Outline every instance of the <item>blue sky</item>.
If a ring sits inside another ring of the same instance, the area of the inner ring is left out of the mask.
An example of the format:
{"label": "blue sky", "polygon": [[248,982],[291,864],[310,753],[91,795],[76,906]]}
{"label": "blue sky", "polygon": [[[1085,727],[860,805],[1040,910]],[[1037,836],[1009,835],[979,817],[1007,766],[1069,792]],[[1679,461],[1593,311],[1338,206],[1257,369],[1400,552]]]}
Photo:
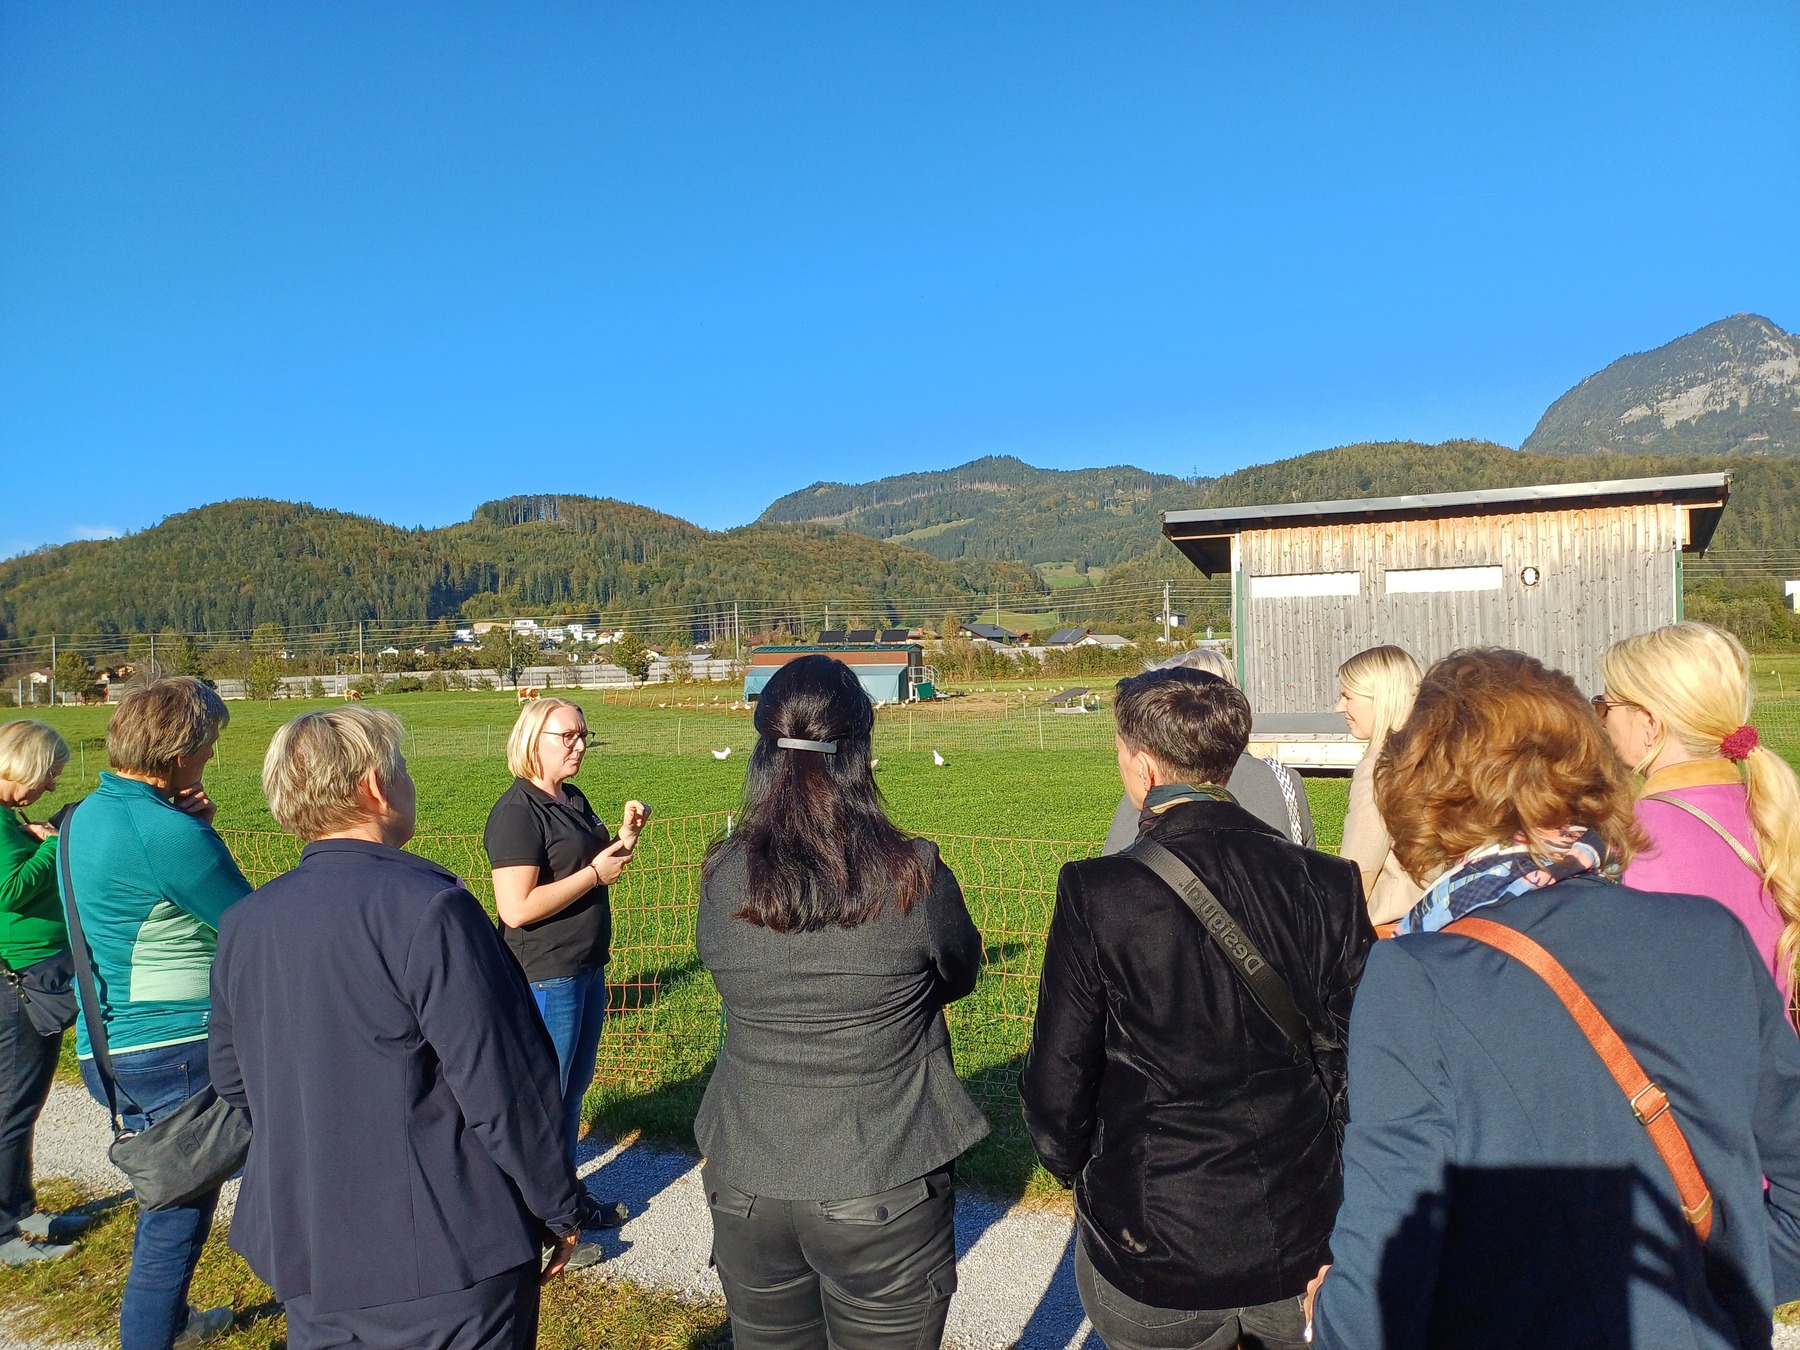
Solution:
{"label": "blue sky", "polygon": [[1517,445],[1552,398],[1607,362],[1745,309],[1800,328],[1800,5],[1758,5],[746,4],[75,4],[44,0],[0,6],[0,551],[131,528],[212,499],[275,495],[421,525],[462,519],[484,498],[537,489],[621,496],[718,527],[749,521],[773,497],[819,479],[855,481],[1008,452],[1049,468],[1117,463],[1206,474],[1359,439],[1479,436]]}

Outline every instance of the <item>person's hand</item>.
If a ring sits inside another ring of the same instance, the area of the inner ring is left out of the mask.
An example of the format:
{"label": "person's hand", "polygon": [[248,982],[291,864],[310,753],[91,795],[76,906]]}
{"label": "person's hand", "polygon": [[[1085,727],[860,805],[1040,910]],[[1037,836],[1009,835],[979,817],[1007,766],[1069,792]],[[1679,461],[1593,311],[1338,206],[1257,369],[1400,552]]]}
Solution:
{"label": "person's hand", "polygon": [[201,786],[193,786],[177,792],[172,799],[172,803],[178,810],[195,817],[210,825],[216,812],[216,804]]}
{"label": "person's hand", "polygon": [[1321,1266],[1307,1287],[1303,1299],[1303,1308],[1306,1324],[1310,1330],[1314,1320],[1314,1312],[1318,1293],[1331,1267],[1329,1263]]}
{"label": "person's hand", "polygon": [[624,803],[623,814],[619,834],[619,841],[634,849],[647,822],[649,814],[648,810],[641,801],[631,800]]}
{"label": "person's hand", "polygon": [[593,859],[590,865],[601,884],[610,886],[617,881],[631,855],[632,845],[622,839],[610,845]]}
{"label": "person's hand", "polygon": [[28,822],[25,825],[26,830],[41,842],[57,835],[55,828],[44,822]]}
{"label": "person's hand", "polygon": [[562,1273],[572,1256],[581,1236],[578,1229],[555,1239],[548,1262],[541,1275],[541,1282],[548,1282]]}

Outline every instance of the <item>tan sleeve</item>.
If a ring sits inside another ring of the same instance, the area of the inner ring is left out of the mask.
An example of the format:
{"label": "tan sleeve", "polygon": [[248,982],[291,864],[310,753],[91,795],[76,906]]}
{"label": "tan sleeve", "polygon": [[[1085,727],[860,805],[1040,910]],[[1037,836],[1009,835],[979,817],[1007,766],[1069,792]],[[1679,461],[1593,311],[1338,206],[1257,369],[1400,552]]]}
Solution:
{"label": "tan sleeve", "polygon": [[1373,756],[1366,753],[1352,774],[1340,856],[1353,860],[1363,871],[1380,872],[1390,855],[1390,838],[1374,802],[1372,780]]}
{"label": "tan sleeve", "polygon": [[1425,889],[1406,874],[1399,864],[1397,858],[1390,852],[1384,864],[1369,902],[1370,921],[1374,924],[1393,923],[1406,915],[1417,903]]}

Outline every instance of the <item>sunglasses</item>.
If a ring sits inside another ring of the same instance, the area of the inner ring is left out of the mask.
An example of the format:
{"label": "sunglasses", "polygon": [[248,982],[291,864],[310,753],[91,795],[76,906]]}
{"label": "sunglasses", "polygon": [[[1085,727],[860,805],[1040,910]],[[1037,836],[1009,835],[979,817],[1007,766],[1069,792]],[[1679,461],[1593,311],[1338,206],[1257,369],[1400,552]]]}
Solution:
{"label": "sunglasses", "polygon": [[1598,717],[1604,722],[1607,718],[1610,710],[1615,707],[1632,707],[1639,706],[1628,701],[1611,699],[1606,694],[1599,694],[1591,697],[1589,701]]}

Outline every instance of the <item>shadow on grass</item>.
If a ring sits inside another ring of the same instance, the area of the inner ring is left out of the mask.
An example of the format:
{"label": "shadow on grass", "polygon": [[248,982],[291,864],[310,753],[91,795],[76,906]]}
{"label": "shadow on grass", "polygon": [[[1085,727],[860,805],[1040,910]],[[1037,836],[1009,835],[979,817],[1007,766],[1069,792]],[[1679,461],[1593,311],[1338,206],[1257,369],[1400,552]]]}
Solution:
{"label": "shadow on grass", "polygon": [[[0,1304],[9,1330],[52,1342],[93,1341],[116,1344],[119,1308],[129,1267],[137,1211],[128,1194],[97,1196],[66,1182],[50,1181],[40,1185],[41,1200],[49,1209],[97,1214],[97,1222],[78,1239],[75,1253],[63,1260],[18,1268],[0,1268]],[[559,1279],[544,1288],[538,1345],[541,1350],[587,1350],[598,1345],[613,1350],[709,1350],[730,1344],[729,1324],[719,1302],[698,1302],[586,1273]],[[208,1239],[192,1287],[191,1298],[196,1307],[231,1306],[237,1315],[230,1333],[208,1344],[219,1350],[286,1350],[286,1322],[281,1305],[226,1243],[226,1224],[217,1223]]]}

